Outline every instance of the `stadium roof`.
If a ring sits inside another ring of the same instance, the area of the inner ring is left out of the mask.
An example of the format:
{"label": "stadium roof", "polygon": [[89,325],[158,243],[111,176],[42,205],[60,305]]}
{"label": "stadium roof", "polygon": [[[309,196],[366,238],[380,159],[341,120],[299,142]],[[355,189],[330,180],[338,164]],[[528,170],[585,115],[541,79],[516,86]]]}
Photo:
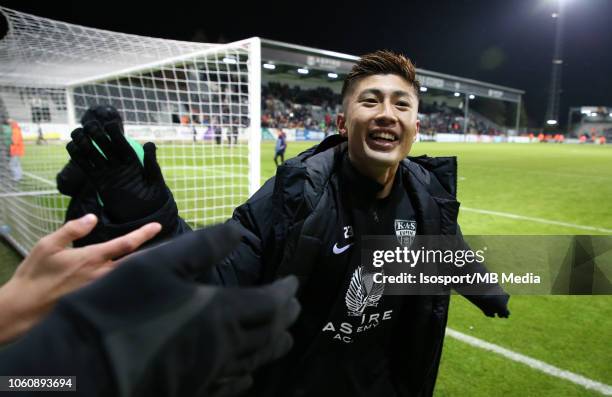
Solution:
{"label": "stadium roof", "polygon": [[[266,39],[261,39],[262,47],[261,60],[267,62],[298,67],[304,67],[344,74],[348,73],[359,57],[352,55]],[[417,76],[422,86],[448,91],[474,95],[513,102],[519,102],[521,97],[525,92],[521,90],[498,85],[417,68]]]}

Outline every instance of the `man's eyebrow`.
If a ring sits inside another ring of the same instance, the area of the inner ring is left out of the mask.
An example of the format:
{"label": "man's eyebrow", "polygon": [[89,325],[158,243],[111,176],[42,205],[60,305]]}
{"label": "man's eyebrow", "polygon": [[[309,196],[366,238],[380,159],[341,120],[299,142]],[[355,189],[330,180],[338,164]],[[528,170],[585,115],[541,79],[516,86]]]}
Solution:
{"label": "man's eyebrow", "polygon": [[395,96],[411,96],[410,92],[409,92],[402,90],[397,90],[393,92],[394,97]]}
{"label": "man's eyebrow", "polygon": [[360,97],[364,95],[371,94],[378,96],[380,96],[382,95],[382,91],[378,89],[374,88],[368,88],[370,89],[366,89],[358,93]]}
{"label": "man's eyebrow", "polygon": [[[372,94],[376,95],[378,96],[383,95],[383,91],[379,89],[375,88],[370,88],[362,91],[359,95]],[[392,92],[392,96],[397,96],[395,97],[402,96],[406,96],[410,97],[410,93],[406,91],[402,90],[396,90]]]}

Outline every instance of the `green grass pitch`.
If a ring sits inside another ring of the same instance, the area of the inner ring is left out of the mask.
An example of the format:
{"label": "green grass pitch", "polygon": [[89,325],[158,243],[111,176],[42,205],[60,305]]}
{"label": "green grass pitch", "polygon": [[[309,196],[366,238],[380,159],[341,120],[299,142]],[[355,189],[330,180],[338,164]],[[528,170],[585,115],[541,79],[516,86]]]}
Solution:
{"label": "green grass pitch", "polygon": [[[464,234],[611,234],[612,220],[612,146],[536,144],[475,144],[417,143],[410,155],[458,156],[459,166],[458,197],[465,210],[460,212],[460,221]],[[513,296],[509,304],[512,314],[509,319],[489,319],[462,297],[453,296],[448,327],[608,385],[612,385],[612,296]],[[447,336],[436,391],[436,396],[487,396],[496,395],[517,396],[588,396],[600,394],[451,338]],[[181,212],[198,219],[198,225],[222,220],[218,213],[230,211],[238,202],[219,199],[206,201],[206,206],[216,210],[194,209],[193,205],[206,194],[195,180],[206,164],[198,158],[179,164],[184,169],[165,172],[170,184],[174,180],[172,172],[194,173],[193,182],[181,180],[183,192],[177,198],[181,203]],[[246,166],[236,155],[245,148],[234,148],[216,152],[227,167],[229,174],[222,172],[215,176],[214,190],[218,193],[245,195],[247,191]],[[0,246],[0,283],[9,277],[20,259],[6,246]],[[263,142],[261,157],[262,181],[273,175],[275,168],[273,161],[273,143]],[[58,146],[45,178],[52,180],[56,172],[66,160],[62,147]],[[169,149],[160,144],[159,158],[163,168],[167,166],[165,159],[180,150],[189,153],[189,147]],[[286,153],[287,159],[308,148],[312,143],[290,142]],[[30,161],[39,161],[33,153],[40,148],[29,146],[31,157],[24,159],[24,166]],[[517,214],[514,218],[499,214]],[[233,183],[227,183],[229,175]]]}

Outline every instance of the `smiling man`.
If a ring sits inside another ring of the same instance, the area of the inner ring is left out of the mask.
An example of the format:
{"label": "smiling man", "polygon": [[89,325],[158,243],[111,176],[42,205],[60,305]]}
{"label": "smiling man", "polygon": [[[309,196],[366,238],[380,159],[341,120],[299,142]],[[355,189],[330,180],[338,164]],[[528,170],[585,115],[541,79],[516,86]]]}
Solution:
{"label": "smiling man", "polygon": [[[364,236],[391,236],[395,246],[409,247],[417,235],[461,235],[457,220],[459,204],[456,200],[457,158],[407,157],[419,131],[418,110],[419,85],[413,64],[404,56],[387,51],[378,51],[364,56],[356,63],[344,82],[342,93],[344,111],[337,119],[339,134],[328,137],[318,145],[283,163],[271,179],[245,203],[236,209],[230,222],[241,228],[242,241],[236,249],[210,272],[199,276],[200,280],[232,286],[261,285],[292,273],[300,279],[299,299],[303,310],[292,330],[295,344],[288,357],[263,369],[256,375],[251,394],[263,396],[432,396],[441,354],[449,302],[449,294],[399,296],[390,293],[391,286],[375,282],[374,275],[381,270],[361,260]],[[490,295],[466,296],[488,316],[508,317],[507,295],[496,285]]]}
{"label": "smiling man", "polygon": [[[396,57],[398,61],[397,68],[403,68],[411,81],[396,74],[380,74],[368,75],[372,72],[368,67],[354,68],[345,83],[342,94],[344,113],[338,116],[338,125],[341,136],[348,137],[348,151],[350,162],[360,173],[384,186],[376,197],[383,198],[389,194],[400,163],[409,153],[419,131],[420,123],[417,117],[419,100],[417,95],[418,83],[415,79],[415,70],[409,60],[400,58],[386,52],[381,52],[376,55],[389,62],[393,62]],[[383,65],[377,65],[384,71]]]}
{"label": "smiling man", "polygon": [[[397,237],[398,245],[408,246],[416,235],[460,235],[457,223],[459,204],[456,200],[456,158],[407,157],[419,131],[418,108],[419,85],[414,66],[407,57],[387,51],[378,51],[361,58],[346,78],[342,91],[344,113],[337,118],[339,135],[330,136],[318,145],[279,166],[276,174],[248,201],[236,209],[230,221],[241,225],[246,236],[238,249],[207,278],[228,285],[260,284],[287,274],[296,274],[301,282],[299,297],[304,310],[293,329],[295,345],[288,357],[262,371],[256,379],[253,394],[265,396],[397,396],[432,395],[442,348],[449,301],[448,294],[432,296],[385,296],[385,284],[373,283],[374,269],[361,261],[362,236],[374,235]],[[507,296],[499,289],[496,296],[467,297],[490,316],[508,317]]]}

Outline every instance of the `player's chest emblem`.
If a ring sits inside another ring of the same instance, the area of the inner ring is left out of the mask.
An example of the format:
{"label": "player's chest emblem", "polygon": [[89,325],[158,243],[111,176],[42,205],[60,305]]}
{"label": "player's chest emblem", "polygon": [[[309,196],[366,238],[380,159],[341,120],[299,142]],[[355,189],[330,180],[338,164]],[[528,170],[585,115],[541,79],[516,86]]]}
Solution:
{"label": "player's chest emblem", "polygon": [[416,221],[412,220],[405,220],[395,219],[394,224],[395,233],[399,244],[406,247],[410,247],[416,235],[417,225]]}
{"label": "player's chest emblem", "polygon": [[[367,307],[376,307],[384,291],[384,283],[375,283],[373,279],[374,272],[367,272],[363,266],[359,266],[353,274],[345,297],[345,301],[348,311],[348,316],[361,316]],[[377,272],[383,272],[380,268]]]}

